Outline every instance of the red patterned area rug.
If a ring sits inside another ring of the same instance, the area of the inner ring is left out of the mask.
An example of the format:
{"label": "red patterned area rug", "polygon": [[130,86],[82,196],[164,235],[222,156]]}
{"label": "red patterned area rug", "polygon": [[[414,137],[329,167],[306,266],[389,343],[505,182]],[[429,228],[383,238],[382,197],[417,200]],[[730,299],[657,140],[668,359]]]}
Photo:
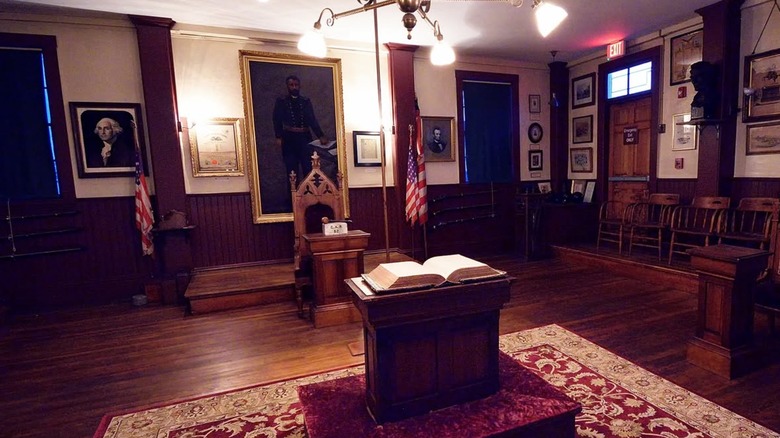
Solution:
{"label": "red patterned area rug", "polygon": [[[581,404],[583,410],[576,418],[576,428],[578,436],[587,438],[678,437],[712,437],[753,438],[776,437],[780,435],[671,383],[556,325],[549,326],[508,334],[500,337],[501,350]],[[307,437],[303,414],[297,393],[298,386],[350,376],[363,375],[363,367],[359,366],[322,374],[253,387],[125,414],[105,416],[94,436],[102,438],[200,438]],[[381,427],[372,436],[383,436]]]}

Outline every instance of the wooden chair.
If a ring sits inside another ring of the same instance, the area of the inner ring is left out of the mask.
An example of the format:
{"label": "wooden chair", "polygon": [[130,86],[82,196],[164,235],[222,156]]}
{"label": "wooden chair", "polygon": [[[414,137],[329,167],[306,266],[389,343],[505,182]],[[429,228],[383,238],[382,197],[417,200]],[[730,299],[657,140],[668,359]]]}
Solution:
{"label": "wooden chair", "polygon": [[628,206],[622,202],[612,201],[606,201],[601,204],[599,212],[597,243],[596,251],[599,251],[602,242],[610,242],[618,244],[618,252],[622,255],[623,238],[626,221]]}
{"label": "wooden chair", "polygon": [[673,210],[669,227],[671,234],[668,263],[670,264],[674,253],[687,255],[686,249],[709,245],[711,239],[715,236],[721,215],[729,208],[730,202],[729,197],[696,197],[690,205],[678,205]]}
{"label": "wooden chair", "polygon": [[293,171],[289,176],[292,198],[294,230],[294,259],[296,300],[300,317],[304,317],[303,307],[304,299],[304,289],[311,288],[313,283],[312,276],[311,255],[308,251],[304,238],[305,234],[321,232],[322,218],[341,220],[345,219],[343,211],[341,194],[339,188],[342,183],[342,173],[337,173],[338,186],[326,176],[320,167],[320,157],[315,151],[312,156],[312,171],[297,185],[297,177]]}
{"label": "wooden chair", "polygon": [[725,212],[721,217],[717,232],[718,242],[723,243],[749,246],[761,249],[768,249],[780,206],[780,199],[759,197],[758,198],[745,198],[741,199],[736,209],[731,209]]}
{"label": "wooden chair", "polygon": [[653,248],[657,249],[658,260],[661,260],[662,254],[663,236],[669,226],[673,208],[679,204],[679,194],[656,193],[651,195],[647,201],[639,202],[632,205],[631,214],[628,219],[628,226],[630,230],[629,239],[629,256],[631,256],[634,246]]}

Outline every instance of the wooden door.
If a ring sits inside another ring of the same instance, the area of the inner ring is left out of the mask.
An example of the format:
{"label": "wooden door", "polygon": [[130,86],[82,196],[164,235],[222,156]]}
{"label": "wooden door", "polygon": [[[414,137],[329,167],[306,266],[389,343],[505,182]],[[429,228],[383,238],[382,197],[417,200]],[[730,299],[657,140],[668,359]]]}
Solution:
{"label": "wooden door", "polygon": [[650,167],[651,98],[647,97],[638,100],[610,105],[609,133],[609,172],[608,177],[609,199],[624,205],[648,198],[648,186]]}

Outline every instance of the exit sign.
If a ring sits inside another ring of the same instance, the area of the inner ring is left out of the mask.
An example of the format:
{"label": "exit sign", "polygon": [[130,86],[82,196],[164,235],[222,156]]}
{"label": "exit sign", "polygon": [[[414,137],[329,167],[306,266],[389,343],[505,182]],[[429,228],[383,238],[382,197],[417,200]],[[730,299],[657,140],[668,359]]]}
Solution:
{"label": "exit sign", "polygon": [[626,45],[625,40],[621,40],[621,41],[610,44],[607,47],[607,59],[609,60],[625,55]]}

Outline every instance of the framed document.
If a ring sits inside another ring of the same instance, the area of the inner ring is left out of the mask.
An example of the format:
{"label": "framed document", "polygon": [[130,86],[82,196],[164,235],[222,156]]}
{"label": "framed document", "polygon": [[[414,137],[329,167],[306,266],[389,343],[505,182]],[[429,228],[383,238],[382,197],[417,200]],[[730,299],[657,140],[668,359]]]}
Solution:
{"label": "framed document", "polygon": [[690,66],[694,63],[702,60],[703,34],[703,30],[697,30],[671,39],[670,48],[670,85],[674,85],[683,83],[690,82]]}

